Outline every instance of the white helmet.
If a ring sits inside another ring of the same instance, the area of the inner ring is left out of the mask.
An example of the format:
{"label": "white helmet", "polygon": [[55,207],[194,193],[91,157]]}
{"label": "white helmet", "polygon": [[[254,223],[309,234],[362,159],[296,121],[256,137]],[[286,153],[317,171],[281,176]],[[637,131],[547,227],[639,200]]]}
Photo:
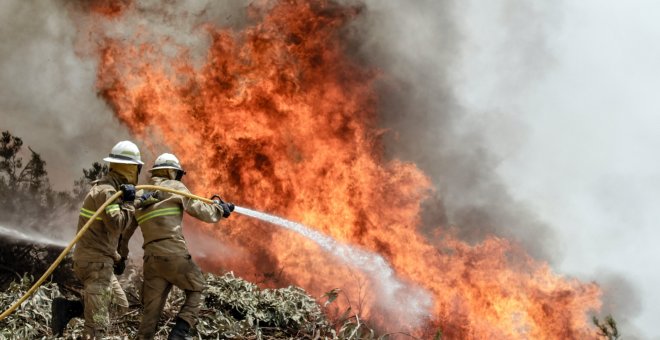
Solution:
{"label": "white helmet", "polygon": [[177,157],[172,154],[168,153],[163,153],[155,160],[153,168],[149,171],[160,169],[172,169],[180,171],[184,171],[183,170]]}
{"label": "white helmet", "polygon": [[145,164],[141,160],[140,152],[137,146],[133,142],[129,141],[121,141],[112,148],[111,152],[108,157],[104,158],[103,160],[110,163],[131,164],[141,165]]}

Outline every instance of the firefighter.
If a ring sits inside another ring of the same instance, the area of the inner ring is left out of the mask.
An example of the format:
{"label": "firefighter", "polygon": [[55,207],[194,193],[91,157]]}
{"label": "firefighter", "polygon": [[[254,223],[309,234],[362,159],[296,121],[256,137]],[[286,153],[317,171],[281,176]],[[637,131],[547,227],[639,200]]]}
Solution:
{"label": "firefighter", "polygon": [[[124,270],[128,247],[120,256],[120,240],[122,232],[136,228],[131,226],[136,224],[132,202],[135,197],[135,188],[142,165],[139,149],[135,144],[129,141],[121,141],[112,148],[110,155],[102,160],[109,163],[109,173],[101,179],[95,182],[83,202],[78,223],[78,231],[99,207],[118,191],[122,191],[122,196],[116,201],[107,206],[104,211],[91,225],[85,234],[80,239],[73,250],[74,273],[83,284],[84,333],[87,338],[99,339],[104,337],[109,323],[109,306],[112,299],[113,281],[113,273],[119,275]],[[58,311],[54,311],[54,322]]]}
{"label": "firefighter", "polygon": [[[147,192],[139,191],[136,203],[136,217],[144,239],[144,278],[142,298],[144,307],[143,315],[138,332],[138,339],[153,339],[161,313],[168,295],[173,285],[185,291],[185,300],[178,314],[168,339],[191,339],[190,330],[197,323],[197,317],[202,305],[202,292],[206,283],[201,271],[191,258],[182,231],[182,220],[184,211],[197,219],[210,223],[218,222],[221,218],[228,218],[235,205],[217,199],[216,204],[209,204],[179,195],[166,192]],[[150,184],[169,188],[185,192],[189,192],[185,185],[180,181],[185,172],[174,155],[166,153],[159,156],[150,171],[151,175]]]}

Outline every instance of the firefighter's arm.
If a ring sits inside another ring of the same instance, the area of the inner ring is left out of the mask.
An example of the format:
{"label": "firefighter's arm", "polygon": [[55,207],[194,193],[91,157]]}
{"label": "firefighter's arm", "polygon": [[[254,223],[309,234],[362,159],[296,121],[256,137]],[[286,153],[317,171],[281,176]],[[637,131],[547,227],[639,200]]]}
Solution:
{"label": "firefighter's arm", "polygon": [[[181,195],[182,204],[185,211],[190,215],[202,221],[209,223],[215,223],[222,219],[223,211],[221,207],[215,204],[210,204],[194,199],[182,196]],[[177,181],[174,189],[185,192],[190,193],[183,183]]]}
{"label": "firefighter's arm", "polygon": [[128,245],[131,238],[138,226],[137,220],[135,217],[135,211],[133,207],[125,203],[125,207],[121,208],[132,212],[130,215],[130,220],[121,234],[119,242],[118,251],[122,259],[126,259],[128,257],[129,251]]}
{"label": "firefighter's arm", "polygon": [[147,191],[141,190],[136,193],[136,197],[134,203],[134,207],[137,209],[143,209],[151,205],[160,201],[160,191]]}
{"label": "firefighter's arm", "polygon": [[135,209],[131,203],[126,203],[126,202],[120,205],[120,210],[129,212],[129,220],[125,226],[124,230],[120,233],[117,251],[119,258],[114,265],[113,271],[115,275],[122,275],[126,267],[126,262],[128,257],[129,251],[128,245],[130,240],[138,225],[137,221],[135,217]]}
{"label": "firefighter's arm", "polygon": [[[121,233],[127,228],[134,216],[134,210],[121,205],[120,199],[109,204],[105,209],[104,213],[100,214],[107,229],[117,231]],[[97,196],[101,199],[97,201],[97,206],[101,206],[104,202],[117,192],[113,189],[103,190],[103,194]]]}

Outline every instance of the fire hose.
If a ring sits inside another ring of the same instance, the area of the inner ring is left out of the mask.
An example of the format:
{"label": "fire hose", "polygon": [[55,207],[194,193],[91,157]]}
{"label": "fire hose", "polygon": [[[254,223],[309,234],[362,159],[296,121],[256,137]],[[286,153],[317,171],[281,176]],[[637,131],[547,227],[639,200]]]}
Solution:
{"label": "fire hose", "polygon": [[[113,202],[121,196],[122,192],[118,191],[101,205],[83,226],[73,239],[46,271],[32,286],[24,295],[9,308],[0,315],[0,320],[4,319],[11,314],[37,290],[52,273],[82,236],[96,219],[105,209],[109,204]],[[145,190],[157,190],[171,193],[202,201],[211,204],[215,203],[213,200],[201,197],[193,194],[155,185],[136,185],[136,190],[144,189]]]}

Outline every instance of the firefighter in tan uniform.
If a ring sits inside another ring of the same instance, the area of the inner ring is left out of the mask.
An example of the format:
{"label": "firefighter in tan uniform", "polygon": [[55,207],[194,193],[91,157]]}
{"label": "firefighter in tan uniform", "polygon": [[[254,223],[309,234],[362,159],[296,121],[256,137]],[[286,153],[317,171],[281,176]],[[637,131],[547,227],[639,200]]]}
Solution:
{"label": "firefighter in tan uniform", "polygon": [[83,301],[86,337],[99,339],[104,337],[109,321],[109,307],[112,297],[112,289],[113,272],[123,271],[128,253],[119,254],[120,235],[127,230],[136,228],[131,226],[136,224],[133,206],[128,203],[133,201],[135,197],[135,187],[142,164],[139,151],[136,145],[129,141],[123,141],[114,146],[110,155],[104,159],[109,165],[109,173],[103,178],[95,182],[90,191],[85,198],[81,210],[78,225],[78,231],[102,204],[119,190],[123,192],[122,197],[106,207],[104,212],[93,222],[85,234],[80,238],[73,252],[74,270],[75,275],[84,284],[83,295]]}
{"label": "firefighter in tan uniform", "polygon": [[[167,297],[173,285],[183,290],[186,297],[168,339],[190,339],[190,328],[195,326],[202,303],[202,292],[206,283],[201,271],[191,258],[182,231],[182,220],[184,211],[190,215],[205,222],[214,223],[229,216],[234,207],[233,204],[219,201],[215,204],[209,204],[172,193],[158,191],[147,193],[140,191],[136,203],[136,217],[144,238],[144,279],[142,299],[144,306],[143,316],[138,333],[138,339],[153,339]],[[150,184],[166,187],[185,192],[189,192],[185,185],[179,181],[185,173],[175,155],[165,153],[157,158],[152,169]]]}

